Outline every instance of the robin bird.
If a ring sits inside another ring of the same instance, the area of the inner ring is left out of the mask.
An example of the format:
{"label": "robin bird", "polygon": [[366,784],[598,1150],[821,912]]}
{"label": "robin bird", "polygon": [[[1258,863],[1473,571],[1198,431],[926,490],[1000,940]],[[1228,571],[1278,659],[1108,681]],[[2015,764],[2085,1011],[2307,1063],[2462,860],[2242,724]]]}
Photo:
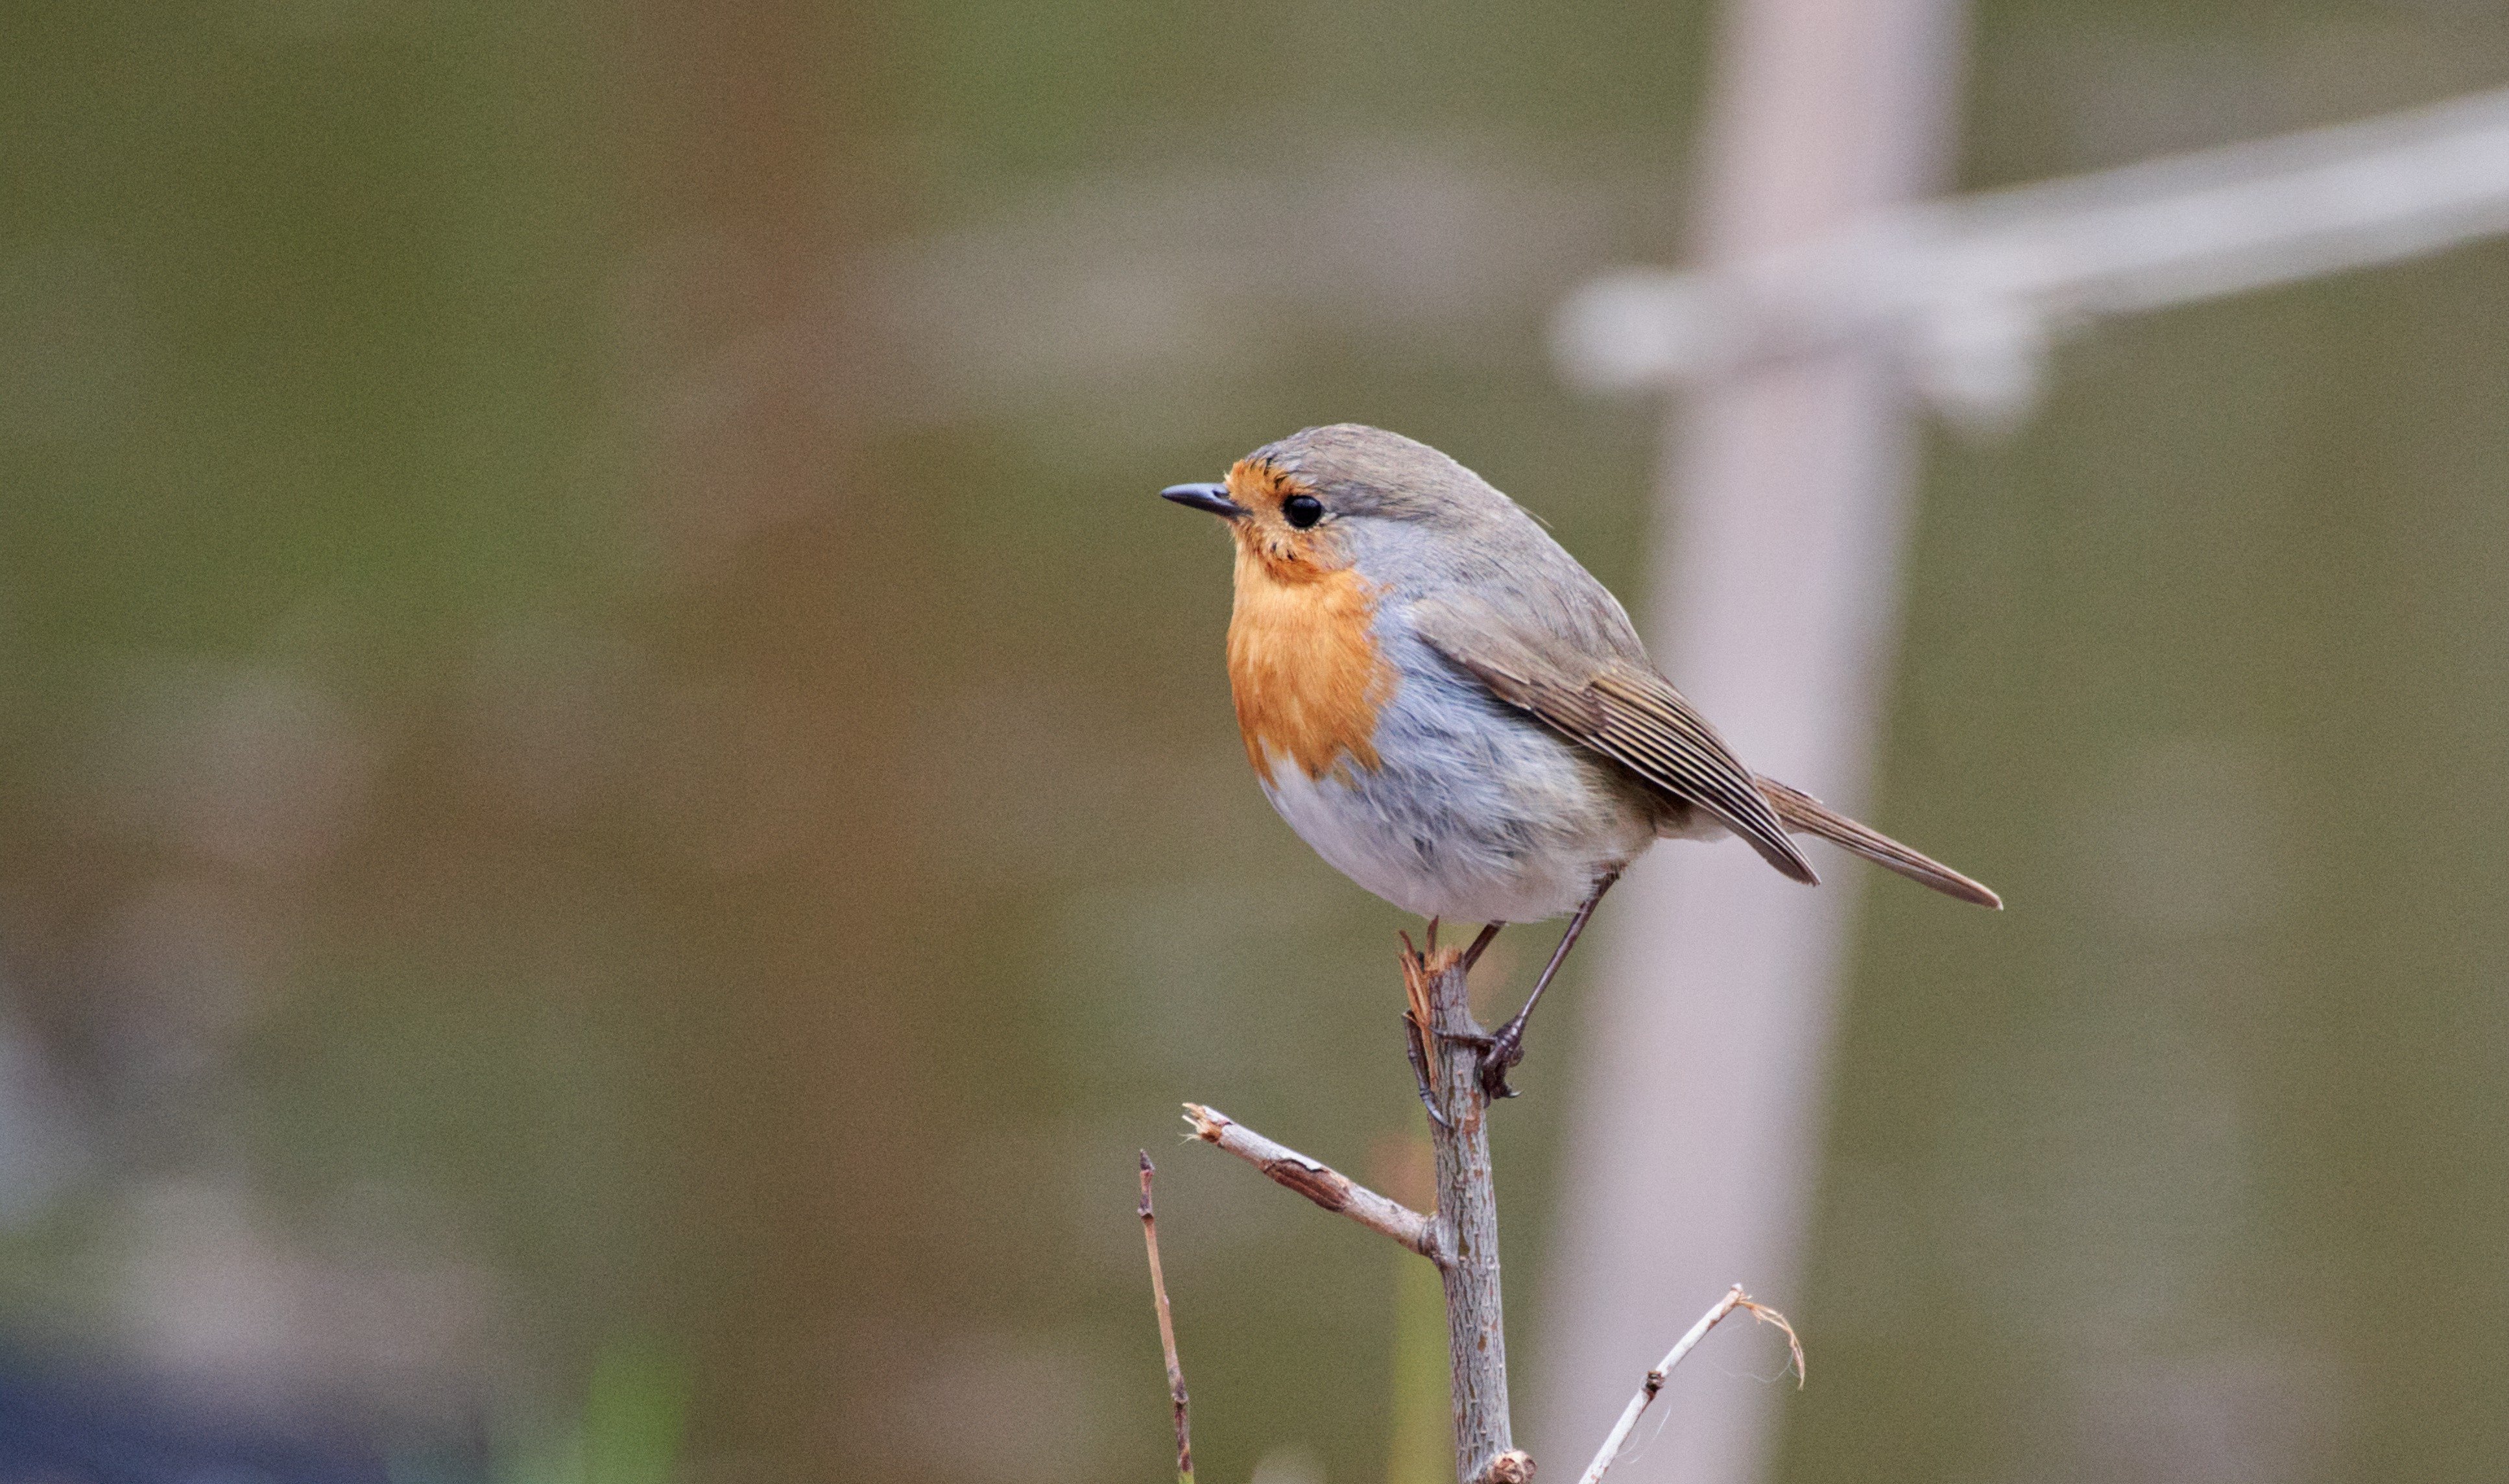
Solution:
{"label": "robin bird", "polygon": [[1492,1096],[1510,1095],[1505,1073],[1520,1059],[1524,1024],[1610,886],[1657,838],[1740,836],[1784,876],[1809,885],[1818,877],[1790,835],[1811,834],[1962,901],[2001,908],[1998,896],[1978,882],[1744,765],[1704,718],[1657,671],[1620,602],[1521,507],[1455,460],[1418,441],[1367,426],[1311,427],[1253,452],[1220,482],[1173,485],[1162,497],[1222,518],[1235,541],[1234,607],[1227,638],[1228,676],[1246,751],[1269,802],[1325,860],[1379,898],[1428,918],[1485,922],[1464,959],[1468,970],[1503,925],[1572,916],[1525,1004],[1482,1048],[1482,1083]]}

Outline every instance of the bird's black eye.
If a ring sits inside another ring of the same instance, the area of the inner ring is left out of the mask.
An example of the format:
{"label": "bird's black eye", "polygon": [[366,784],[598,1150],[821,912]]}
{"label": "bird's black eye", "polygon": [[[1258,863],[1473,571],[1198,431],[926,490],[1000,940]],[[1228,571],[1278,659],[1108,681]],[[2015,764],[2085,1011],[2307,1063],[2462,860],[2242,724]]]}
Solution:
{"label": "bird's black eye", "polygon": [[1292,528],[1303,530],[1313,528],[1325,514],[1325,507],[1318,499],[1307,495],[1293,495],[1283,501],[1281,508],[1284,517]]}

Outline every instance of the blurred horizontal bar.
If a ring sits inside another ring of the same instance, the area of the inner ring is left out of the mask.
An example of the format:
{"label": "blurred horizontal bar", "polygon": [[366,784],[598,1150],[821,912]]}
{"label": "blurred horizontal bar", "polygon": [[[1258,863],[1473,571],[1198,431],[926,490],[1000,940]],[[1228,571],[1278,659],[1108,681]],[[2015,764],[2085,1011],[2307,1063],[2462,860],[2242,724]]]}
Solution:
{"label": "blurred horizontal bar", "polygon": [[1717,272],[1627,271],[1590,281],[1561,307],[1554,345],[1567,377],[1593,390],[1625,390],[1691,383],[1820,352],[1859,346],[1894,357],[1937,405],[1958,418],[1993,421],[2018,415],[2036,396],[2050,337],[2070,323],[2167,307],[2413,257],[2509,231],[2509,89],[2347,125],[2278,136],[2050,182],[1894,209],[1800,245]]}

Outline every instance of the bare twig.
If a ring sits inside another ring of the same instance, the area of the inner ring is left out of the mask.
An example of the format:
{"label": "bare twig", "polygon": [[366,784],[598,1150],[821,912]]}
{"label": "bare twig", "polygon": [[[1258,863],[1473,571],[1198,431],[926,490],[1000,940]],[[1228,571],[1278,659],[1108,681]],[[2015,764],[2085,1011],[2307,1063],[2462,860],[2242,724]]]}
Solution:
{"label": "bare twig", "polygon": [[1670,1370],[1722,1319],[1739,1307],[1750,1313],[1757,1320],[1779,1327],[1786,1336],[1800,1390],[1805,1376],[1804,1353],[1795,1332],[1782,1315],[1750,1299],[1738,1283],[1683,1335],[1660,1362],[1647,1373],[1637,1393],[1632,1397],[1579,1483],[1596,1484],[1617,1458],[1630,1431],[1664,1386]]}
{"label": "bare twig", "polygon": [[1185,1115],[1195,1136],[1250,1162],[1270,1178],[1324,1207],[1385,1235],[1415,1253],[1438,1260],[1437,1228],[1433,1219],[1353,1181],[1327,1166],[1267,1138],[1213,1108],[1186,1102]]}
{"label": "bare twig", "polygon": [[1154,1169],[1144,1150],[1141,1152],[1139,1166],[1141,1197],[1138,1209],[1142,1225],[1173,1409],[1177,1450],[1177,1465],[1180,1484],[1193,1484],[1194,1476],[1190,1446],[1188,1415],[1189,1400],[1176,1342],[1171,1308],[1163,1277],[1152,1199]]}

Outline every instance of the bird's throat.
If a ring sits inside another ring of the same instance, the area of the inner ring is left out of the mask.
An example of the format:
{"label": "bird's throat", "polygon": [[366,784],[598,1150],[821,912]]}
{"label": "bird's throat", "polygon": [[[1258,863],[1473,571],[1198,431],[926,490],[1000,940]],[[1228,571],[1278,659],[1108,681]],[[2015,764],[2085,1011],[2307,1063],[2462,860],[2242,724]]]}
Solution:
{"label": "bird's throat", "polygon": [[1396,671],[1379,651],[1370,632],[1376,604],[1369,585],[1351,568],[1329,571],[1277,560],[1242,538],[1236,557],[1234,606],[1228,639],[1228,666],[1234,701],[1250,761],[1267,783],[1284,760],[1313,780],[1351,764],[1373,771],[1379,764],[1373,742],[1379,713],[1398,687]]}

